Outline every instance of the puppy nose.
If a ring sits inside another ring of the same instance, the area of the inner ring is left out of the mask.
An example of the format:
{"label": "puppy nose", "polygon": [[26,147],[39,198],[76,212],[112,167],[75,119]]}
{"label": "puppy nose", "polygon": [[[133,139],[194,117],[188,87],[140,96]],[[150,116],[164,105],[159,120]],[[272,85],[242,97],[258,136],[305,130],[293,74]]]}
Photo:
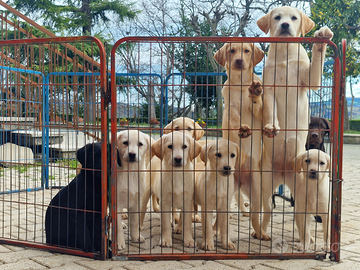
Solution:
{"label": "puppy nose", "polygon": [[316,133],[312,133],[311,137],[316,138],[318,138],[320,136]]}
{"label": "puppy nose", "polygon": [[136,153],[134,153],[130,152],[129,155],[129,160],[135,160],[136,156]]}
{"label": "puppy nose", "polygon": [[316,176],[317,172],[318,171],[312,169],[311,168],[310,173],[312,176]]}
{"label": "puppy nose", "polygon": [[181,163],[182,159],[181,157],[175,157],[174,160],[176,163]]}
{"label": "puppy nose", "polygon": [[243,63],[243,59],[239,58],[237,58],[236,60],[235,58],[235,63],[239,65],[241,65]]}
{"label": "puppy nose", "polygon": [[281,24],[281,27],[284,29],[288,29],[290,25],[287,23],[285,22]]}
{"label": "puppy nose", "polygon": [[224,166],[223,169],[225,171],[230,171],[231,169],[231,167],[229,166]]}

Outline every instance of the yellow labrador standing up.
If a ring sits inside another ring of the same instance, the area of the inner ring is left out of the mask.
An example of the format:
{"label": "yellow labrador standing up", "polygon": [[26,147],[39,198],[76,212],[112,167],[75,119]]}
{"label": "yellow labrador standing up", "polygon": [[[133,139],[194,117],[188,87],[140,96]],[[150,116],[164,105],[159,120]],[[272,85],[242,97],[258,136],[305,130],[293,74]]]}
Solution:
{"label": "yellow labrador standing up", "polygon": [[[326,48],[326,44],[322,43],[313,44],[311,63],[302,44],[292,43],[271,43],[263,72],[264,97],[263,112],[263,132],[264,136],[263,141],[264,147],[262,183],[263,187],[264,215],[262,227],[265,232],[270,220],[271,206],[271,197],[274,190],[281,184],[286,184],[293,193],[295,177],[301,177],[301,174],[296,176],[291,164],[294,158],[305,151],[307,132],[309,124],[307,91],[311,89],[316,91],[320,87]],[[314,28],[314,22],[298,9],[290,7],[280,7],[272,10],[257,21],[259,28],[266,33],[270,32],[270,37],[282,37],[282,38],[303,36]],[[326,26],[316,31],[314,37],[332,39],[333,32]]]}
{"label": "yellow labrador standing up", "polygon": [[250,198],[250,214],[252,225],[255,231],[253,235],[264,240],[270,239],[261,228],[259,218],[259,214],[261,211],[261,173],[260,173],[262,125],[262,91],[261,80],[253,71],[254,67],[263,59],[264,53],[262,50],[250,43],[226,43],[214,56],[215,60],[226,69],[228,78],[224,85],[222,92],[225,104],[222,121],[223,131],[223,138],[231,141],[240,146],[242,151],[249,157],[241,167],[240,174],[238,163],[234,177],[235,179],[235,197],[239,206],[242,205],[241,199],[243,195],[239,191],[239,185],[242,191]]}

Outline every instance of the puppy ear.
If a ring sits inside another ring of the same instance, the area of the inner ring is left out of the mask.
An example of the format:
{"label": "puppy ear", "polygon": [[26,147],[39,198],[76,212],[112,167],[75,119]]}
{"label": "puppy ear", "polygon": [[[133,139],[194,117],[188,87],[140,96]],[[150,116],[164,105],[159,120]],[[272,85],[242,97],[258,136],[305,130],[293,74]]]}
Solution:
{"label": "puppy ear", "polygon": [[200,125],[194,121],[194,137],[196,141],[200,140],[203,136],[204,135],[204,131]]}
{"label": "puppy ear", "polygon": [[224,68],[227,61],[227,46],[229,46],[228,43],[226,43],[215,53],[214,57],[215,61],[221,65]]}
{"label": "puppy ear", "polygon": [[150,157],[150,161],[154,156],[155,154],[152,150],[152,146],[156,141],[150,136],[149,135],[150,138],[149,145],[151,153]]}
{"label": "puppy ear", "polygon": [[201,145],[194,140],[193,138],[189,137],[191,148],[190,146],[189,152],[190,150],[189,156],[190,154],[190,159],[191,161],[195,159],[200,153],[202,149]]}
{"label": "puppy ear", "polygon": [[79,161],[82,166],[82,168],[85,168],[86,159],[85,155],[87,151],[87,148],[86,150],[84,149],[88,146],[86,145],[81,148],[77,150],[76,155],[77,160]]}
{"label": "puppy ear", "polygon": [[172,132],[173,128],[173,121],[170,122],[170,123],[166,125],[163,129],[163,133],[166,134],[168,134]]}
{"label": "puppy ear", "polygon": [[331,166],[330,161],[330,156],[329,155],[325,153],[326,158],[327,162],[327,165],[326,170],[330,170]]}
{"label": "puppy ear", "polygon": [[160,137],[162,138],[159,138],[156,142],[151,145],[151,150],[152,154],[156,156],[162,160],[162,154],[163,138],[165,137]]}
{"label": "puppy ear", "polygon": [[305,13],[301,12],[300,11],[301,17],[301,25],[300,30],[301,28],[301,35],[304,36],[309,32],[312,30],[315,25],[315,24]]}
{"label": "puppy ear", "polygon": [[271,12],[268,13],[259,19],[258,19],[256,23],[257,23],[258,27],[266,34],[269,32],[270,26]]}
{"label": "puppy ear", "polygon": [[212,147],[214,146],[214,142],[212,142],[207,144],[203,147],[202,147],[200,155],[201,160],[205,163],[205,167],[206,166],[208,157],[208,154]]}
{"label": "puppy ear", "polygon": [[254,53],[253,66],[254,68],[258,63],[262,62],[261,61],[264,57],[264,53],[261,49],[254,45],[253,44],[254,49]]}
{"label": "puppy ear", "polygon": [[116,148],[117,154],[117,163],[120,168],[121,166],[121,164],[120,153],[118,149],[119,148]]}
{"label": "puppy ear", "polygon": [[300,172],[302,168],[303,159],[307,154],[307,152],[304,153],[299,155],[298,157],[294,158],[292,162],[291,163],[292,168],[297,172]]}
{"label": "puppy ear", "polygon": [[242,166],[246,161],[248,157],[245,152],[246,151],[242,151],[241,149],[239,150],[241,155],[240,165],[240,169]]}
{"label": "puppy ear", "polygon": [[330,138],[331,130],[331,123],[328,119],[324,118],[323,119],[323,120],[325,124],[326,125],[328,130],[325,132],[325,136],[327,133],[329,138]]}
{"label": "puppy ear", "polygon": [[154,155],[154,154],[151,147],[155,142],[150,135],[146,134],[144,134],[144,136],[146,139],[148,149],[147,149],[145,153],[146,167],[149,164]]}

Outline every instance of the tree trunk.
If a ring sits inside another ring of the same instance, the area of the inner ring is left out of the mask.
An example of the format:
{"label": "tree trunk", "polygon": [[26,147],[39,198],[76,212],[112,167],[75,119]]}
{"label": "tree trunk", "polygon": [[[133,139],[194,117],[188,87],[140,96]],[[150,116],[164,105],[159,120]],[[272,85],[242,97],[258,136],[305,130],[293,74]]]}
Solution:
{"label": "tree trunk", "polygon": [[148,103],[149,101],[148,109],[148,119],[149,123],[156,123],[156,118],[155,103],[155,99],[154,86],[152,80],[151,82],[151,78],[149,78],[148,83],[149,83],[148,90]]}
{"label": "tree trunk", "polygon": [[352,99],[351,103],[350,116],[350,120],[354,119],[353,118],[353,108],[355,96],[354,97],[352,86],[352,76],[350,76],[350,90]]}
{"label": "tree trunk", "polygon": [[85,20],[82,29],[83,27],[82,33],[83,31],[83,35],[91,35],[92,27],[92,12],[91,14],[90,4],[91,0],[82,0],[82,5],[81,12],[83,12],[84,13],[86,18]]}

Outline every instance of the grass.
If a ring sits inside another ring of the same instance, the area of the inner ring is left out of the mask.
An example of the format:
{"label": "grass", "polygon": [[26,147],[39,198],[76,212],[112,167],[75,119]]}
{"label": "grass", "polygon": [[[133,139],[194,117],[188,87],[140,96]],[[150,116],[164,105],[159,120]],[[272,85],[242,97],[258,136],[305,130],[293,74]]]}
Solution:
{"label": "grass", "polygon": [[360,134],[360,131],[351,130],[348,130],[344,131],[344,134]]}

